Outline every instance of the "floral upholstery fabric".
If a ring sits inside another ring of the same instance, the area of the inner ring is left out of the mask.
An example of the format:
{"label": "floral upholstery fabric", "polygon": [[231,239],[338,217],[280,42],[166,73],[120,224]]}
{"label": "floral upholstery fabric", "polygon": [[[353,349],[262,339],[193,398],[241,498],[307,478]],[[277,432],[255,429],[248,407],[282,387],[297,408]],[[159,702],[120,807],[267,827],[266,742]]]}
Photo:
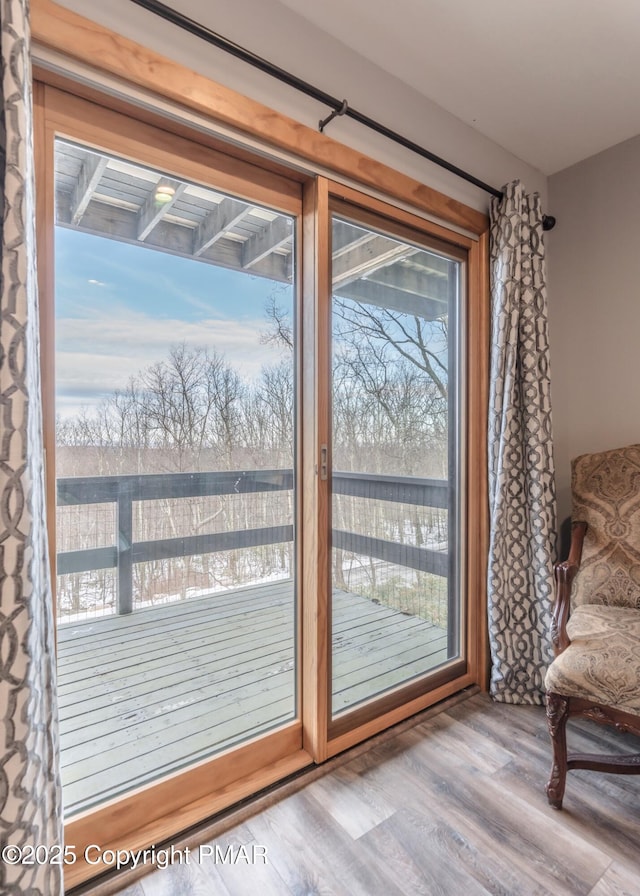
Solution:
{"label": "floral upholstery fabric", "polygon": [[563,696],[584,698],[596,703],[615,707],[627,712],[640,715],[640,612],[633,608],[599,605],[582,605],[573,611],[566,630],[572,643],[554,661],[548,670],[545,681],[546,690]]}
{"label": "floral upholstery fabric", "polygon": [[587,521],[588,527],[585,538],[580,569],[575,577],[571,600],[573,607],[596,603],[605,605],[640,608],[640,445],[632,445],[624,448],[577,457],[572,464],[573,521]]}

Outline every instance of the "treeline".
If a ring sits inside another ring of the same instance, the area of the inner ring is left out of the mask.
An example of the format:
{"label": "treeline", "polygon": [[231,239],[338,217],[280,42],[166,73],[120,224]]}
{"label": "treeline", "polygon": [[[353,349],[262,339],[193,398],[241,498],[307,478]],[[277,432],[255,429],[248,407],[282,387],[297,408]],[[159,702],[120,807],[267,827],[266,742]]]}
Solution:
{"label": "treeline", "polygon": [[[167,359],[143,369],[125,388],[116,391],[93,410],[87,410],[73,418],[57,419],[58,476],[103,475],[148,472],[171,472],[292,467],[294,452],[294,374],[290,357],[264,368],[254,382],[245,382],[231,364],[214,351],[182,345],[172,348]],[[386,364],[370,363],[361,356],[339,356],[333,370],[333,452],[335,469],[442,478],[447,474],[447,402],[434,382],[408,360],[400,358]]]}
{"label": "treeline", "polygon": [[[214,350],[184,345],[173,346],[165,359],[145,368],[97,407],[57,422],[57,475],[61,477],[293,468],[295,452],[295,384],[291,326],[274,304],[272,311],[273,332],[266,339],[282,347],[282,360],[262,368],[258,377],[248,382],[231,363]],[[448,460],[448,378],[445,360],[446,321],[432,322],[344,303],[335,314],[332,397],[334,468],[338,470],[446,479]],[[294,567],[293,546],[288,543],[134,565],[134,595],[137,606],[273,578],[291,578]],[[158,501],[149,506],[134,502],[134,541],[150,541],[213,532],[286,525],[294,523],[294,495],[289,492]],[[339,496],[334,503],[334,527],[392,541],[446,549],[447,511]],[[374,594],[379,601],[390,588],[405,601],[426,595],[426,583],[442,605],[444,583],[409,570],[390,572],[373,560],[335,551],[333,580],[341,587]],[[67,551],[111,545],[115,537],[115,508],[107,504],[58,508],[58,551]],[[57,602],[63,618],[93,609],[113,609],[116,577],[111,569],[60,576]]]}

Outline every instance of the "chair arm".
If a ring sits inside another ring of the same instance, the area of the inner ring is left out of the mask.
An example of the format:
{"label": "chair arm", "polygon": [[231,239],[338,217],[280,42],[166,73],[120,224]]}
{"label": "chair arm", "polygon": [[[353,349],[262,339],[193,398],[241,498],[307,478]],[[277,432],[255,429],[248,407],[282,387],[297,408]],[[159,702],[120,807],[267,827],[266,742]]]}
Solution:
{"label": "chair arm", "polygon": [[567,560],[556,564],[554,568],[554,575],[556,586],[556,593],[551,626],[551,637],[556,655],[565,650],[571,642],[566,631],[566,626],[569,616],[571,591],[574,578],[580,566],[583,544],[588,525],[585,521],[572,522],[570,551]]}

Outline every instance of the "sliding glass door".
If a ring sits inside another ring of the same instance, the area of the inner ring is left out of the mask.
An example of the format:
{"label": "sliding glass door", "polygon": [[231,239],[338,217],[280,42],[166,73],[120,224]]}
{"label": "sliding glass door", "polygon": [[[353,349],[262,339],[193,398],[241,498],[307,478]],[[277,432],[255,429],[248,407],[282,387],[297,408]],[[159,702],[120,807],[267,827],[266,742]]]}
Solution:
{"label": "sliding glass door", "polygon": [[350,713],[360,708],[359,720],[380,712],[380,699],[413,684],[424,691],[426,676],[432,683],[459,673],[463,640],[460,581],[464,556],[461,537],[460,346],[459,310],[463,296],[464,266],[462,254],[431,247],[418,234],[395,235],[383,219],[360,222],[357,210],[336,203],[332,219],[331,388],[332,426],[331,577],[332,606],[331,711],[335,731],[352,723]]}
{"label": "sliding glass door", "polygon": [[296,544],[296,215],[261,202],[265,192],[247,182],[243,197],[229,192],[211,170],[210,184],[197,183],[178,159],[170,171],[77,141],[55,139],[55,426],[58,677],[65,812],[71,817],[273,732],[298,719]]}
{"label": "sliding glass door", "polygon": [[[314,762],[320,762],[478,679],[478,591],[482,554],[466,537],[470,518],[482,522],[482,492],[464,471],[478,466],[482,439],[469,437],[483,400],[466,369],[482,370],[481,326],[469,337],[471,270],[479,283],[478,249],[473,240],[321,177],[308,177],[200,142],[201,135],[180,136],[47,86],[39,135],[40,256],[49,528],[55,569],[61,759],[67,838],[78,846],[99,843],[125,848],[160,842]],[[67,872],[69,887],[98,873],[80,861]]]}

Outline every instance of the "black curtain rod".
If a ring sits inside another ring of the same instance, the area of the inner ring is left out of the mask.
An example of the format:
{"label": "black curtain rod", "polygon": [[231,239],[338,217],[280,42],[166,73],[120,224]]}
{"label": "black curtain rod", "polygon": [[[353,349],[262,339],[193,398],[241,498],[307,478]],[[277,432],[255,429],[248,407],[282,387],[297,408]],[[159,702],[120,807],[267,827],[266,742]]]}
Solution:
{"label": "black curtain rod", "polygon": [[[333,113],[319,123],[320,131],[335,117],[344,115],[421,156],[490,194],[498,198],[504,197],[502,191],[488,184],[417,144],[349,106],[347,101],[336,98],[206,27],[169,7],[158,0],[130,0],[135,4],[216,47],[228,53],[329,107],[333,109]],[[549,231],[555,224],[555,219],[550,216],[543,216],[543,228]]]}

